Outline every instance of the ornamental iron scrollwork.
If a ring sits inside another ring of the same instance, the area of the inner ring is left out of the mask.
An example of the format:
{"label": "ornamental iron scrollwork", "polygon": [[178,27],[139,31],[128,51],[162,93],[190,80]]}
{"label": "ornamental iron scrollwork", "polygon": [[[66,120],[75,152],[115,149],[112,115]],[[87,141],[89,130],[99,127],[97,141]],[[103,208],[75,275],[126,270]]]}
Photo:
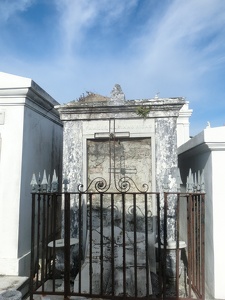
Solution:
{"label": "ornamental iron scrollwork", "polygon": [[[143,184],[142,187],[144,189],[139,189],[133,179],[127,176],[120,178],[117,183],[114,179],[114,188],[120,193],[127,193],[131,191],[133,192],[146,193],[148,192],[149,186],[148,184]],[[112,186],[111,180],[110,180],[108,185],[107,182],[104,178],[100,177],[95,177],[89,184],[86,190],[83,190],[84,185],[83,184],[79,184],[77,190],[78,188],[78,192],[83,193],[91,192],[96,193],[94,192],[101,193],[105,193],[109,191],[111,186]],[[131,188],[135,186],[135,191]]]}
{"label": "ornamental iron scrollwork", "polygon": [[[109,158],[109,176],[108,181],[104,178],[99,176],[91,180],[88,184],[87,188],[84,191],[84,185],[79,183],[78,187],[78,191],[84,193],[90,192],[103,193],[109,192],[112,187],[114,191],[121,193],[135,192],[142,193],[147,193],[149,189],[149,184],[144,183],[140,189],[131,177],[125,175],[117,179],[116,172],[117,167],[115,167],[116,163],[116,144],[120,145],[121,141],[121,135],[117,135],[115,128],[115,119],[109,119],[109,130],[108,134],[109,152],[108,156]],[[125,171],[125,167],[121,168],[120,166],[121,174],[124,175]],[[121,152],[120,160],[123,158],[124,161],[124,156]]]}

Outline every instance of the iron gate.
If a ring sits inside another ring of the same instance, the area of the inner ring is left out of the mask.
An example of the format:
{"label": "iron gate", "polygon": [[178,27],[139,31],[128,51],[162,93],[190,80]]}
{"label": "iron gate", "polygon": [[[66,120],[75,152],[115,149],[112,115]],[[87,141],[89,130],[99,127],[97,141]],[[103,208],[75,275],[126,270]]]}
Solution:
{"label": "iron gate", "polygon": [[79,192],[75,193],[35,192],[32,195],[32,223],[30,300],[35,294],[62,295],[65,299],[70,296],[79,296],[93,298],[118,299],[181,298],[185,299],[196,298],[204,299],[204,202],[205,196],[201,193],[166,193],[162,194],[143,192],[134,193],[128,192],[123,193]]}

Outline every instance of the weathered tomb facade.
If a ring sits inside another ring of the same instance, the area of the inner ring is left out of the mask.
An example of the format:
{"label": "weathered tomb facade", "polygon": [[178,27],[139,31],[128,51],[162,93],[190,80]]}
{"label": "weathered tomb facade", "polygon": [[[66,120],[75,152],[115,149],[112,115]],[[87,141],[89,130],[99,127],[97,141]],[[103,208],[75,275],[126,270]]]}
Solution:
{"label": "weathered tomb facade", "polygon": [[[122,175],[128,174],[140,187],[144,182],[149,185],[149,191],[157,191],[161,192],[166,187],[172,191],[176,191],[177,163],[177,142],[182,135],[182,140],[186,141],[189,139],[188,122],[191,112],[186,106],[187,104],[183,98],[158,98],[139,100],[127,100],[119,85],[115,85],[110,97],[106,97],[92,93],[88,93],[86,97],[82,97],[77,101],[73,101],[65,105],[61,105],[56,107],[60,113],[60,117],[63,122],[64,128],[63,157],[63,176],[69,180],[69,191],[76,191],[78,184],[84,184],[84,191],[95,177],[101,176],[108,180],[111,173],[116,174],[117,178]],[[111,134],[119,142],[115,146],[115,155],[110,150],[107,142]],[[110,165],[110,160],[113,154],[114,156],[115,165]],[[185,114],[185,122],[182,123],[182,119]],[[179,131],[179,137],[176,136]]]}
{"label": "weathered tomb facade", "polygon": [[[141,192],[145,191],[150,192],[177,191],[177,146],[177,131],[182,138],[187,140],[187,116],[191,114],[187,108],[187,104],[183,98],[159,98],[140,100],[127,100],[119,85],[115,85],[109,97],[89,93],[78,100],[57,107],[64,125],[63,160],[63,177],[69,180],[69,192],[84,191],[93,192]],[[133,213],[129,211],[133,209],[133,197],[128,195],[123,208],[120,194],[115,194],[112,202],[112,197],[105,194],[103,204],[97,195],[93,196],[91,207],[87,199],[87,216],[90,209],[92,210],[92,225],[82,226],[84,240],[89,236],[88,231],[92,230],[92,241],[82,245],[88,250],[89,246],[96,250],[94,257],[100,260],[101,254],[99,243],[93,237],[101,231],[101,223],[104,227],[104,240],[109,242],[109,249],[112,241],[111,231],[113,226],[115,245],[114,252],[119,254],[115,257],[122,258],[122,248],[119,242],[121,229],[126,228],[127,245],[131,246],[126,251],[127,257],[134,257],[132,237],[134,229],[140,239],[137,260],[141,266],[138,275],[143,284],[139,290],[140,296],[145,294],[146,262],[144,253],[145,245],[145,230],[148,231],[148,254],[152,273],[156,271],[155,257],[155,230],[154,217],[156,213],[155,204],[153,200],[148,208],[151,213],[150,221],[146,230],[143,217],[145,209],[143,200],[137,196],[136,201],[138,205],[136,209],[137,215],[135,219],[135,230],[131,217]],[[75,199],[72,213],[71,226],[71,237],[77,237],[79,224],[77,213],[76,197]],[[115,288],[115,294],[120,294],[121,270],[120,261],[115,258],[115,268],[118,272],[115,277],[118,282]],[[86,278],[89,267],[90,258],[87,250],[86,259],[83,267],[82,278]],[[133,278],[133,261],[127,261],[127,276]],[[96,264],[93,280],[99,277],[99,263]],[[173,224],[171,219],[168,238],[173,239]],[[104,287],[106,293],[110,293],[110,288],[107,284],[107,274],[105,274],[106,283]],[[106,242],[105,247],[105,263],[109,261]],[[89,281],[83,288],[84,291],[89,289]],[[125,209],[126,225],[122,217]],[[133,295],[131,283],[129,294]],[[112,224],[112,206],[114,219]],[[182,117],[178,121],[182,109]],[[75,281],[75,290],[78,282]],[[99,286],[96,282],[95,288]],[[185,124],[181,122],[185,119]],[[115,232],[119,232],[117,237]]]}
{"label": "weathered tomb facade", "polygon": [[[121,191],[128,186],[122,188],[124,178],[128,178],[130,191],[146,191],[150,192],[177,191],[177,140],[189,140],[188,123],[191,112],[183,98],[158,98],[139,100],[126,100],[120,85],[115,85],[109,98],[93,93],[87,93],[86,97],[82,96],[78,101],[73,101],[65,105],[57,106],[64,128],[63,155],[63,177],[69,180],[69,191],[76,192],[79,185],[82,185],[83,190],[94,191],[101,177],[102,190],[112,192]],[[79,225],[72,224],[74,228]]]}

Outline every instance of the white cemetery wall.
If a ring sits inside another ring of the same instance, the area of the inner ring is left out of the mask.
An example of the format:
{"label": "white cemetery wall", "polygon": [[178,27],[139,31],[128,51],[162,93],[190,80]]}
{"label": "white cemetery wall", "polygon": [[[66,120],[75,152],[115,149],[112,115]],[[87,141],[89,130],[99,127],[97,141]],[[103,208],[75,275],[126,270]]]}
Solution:
{"label": "white cemetery wall", "polygon": [[22,148],[23,136],[23,106],[18,106],[14,107],[0,106],[1,111],[5,113],[5,119],[4,124],[0,125],[0,129],[2,141],[1,151],[0,168],[0,239],[1,243],[0,252],[0,274],[7,274],[18,275],[18,270],[17,258],[18,244],[19,218],[20,189],[21,189],[20,183],[21,173]]}
{"label": "white cemetery wall", "polygon": [[[0,163],[0,239],[1,243],[0,252],[0,274],[7,275],[18,275],[29,276],[30,266],[31,220],[31,191],[30,182],[33,173],[43,172],[45,168],[48,174],[52,174],[54,169],[56,169],[57,174],[61,174],[62,136],[62,125],[59,119],[58,115],[53,106],[57,103],[52,98],[33,82],[25,78],[10,75],[6,74],[6,79],[1,86],[0,97],[0,112],[4,112],[4,122],[0,122],[0,133],[2,141]],[[1,72],[0,77],[5,76]]]}
{"label": "white cemetery wall", "polygon": [[224,248],[225,250],[225,241],[221,230],[225,227],[225,220],[224,216],[225,206],[224,198],[225,192],[224,177],[223,173],[224,169],[223,164],[225,160],[225,127],[220,127],[216,128],[208,128],[183,145],[178,149],[180,170],[183,183],[186,183],[186,180],[190,167],[193,173],[204,170],[206,198],[205,205],[205,263],[206,287],[210,297],[213,297],[219,299],[225,299],[224,284],[223,276],[225,263]]}
{"label": "white cemetery wall", "polygon": [[[33,172],[37,175],[40,171],[42,176],[45,169],[46,173],[51,175],[51,180],[54,169],[59,177],[59,182],[62,182],[61,171],[62,173],[62,143],[63,135],[61,123],[56,123],[43,116],[29,108],[25,108],[24,120],[23,143],[22,155],[21,178],[20,209],[20,219],[18,237],[19,242],[18,246],[19,274],[25,274],[29,270],[30,256],[30,237],[31,227],[27,225],[28,219],[30,225],[31,209],[31,204],[30,183]],[[23,221],[27,219],[27,222]]]}

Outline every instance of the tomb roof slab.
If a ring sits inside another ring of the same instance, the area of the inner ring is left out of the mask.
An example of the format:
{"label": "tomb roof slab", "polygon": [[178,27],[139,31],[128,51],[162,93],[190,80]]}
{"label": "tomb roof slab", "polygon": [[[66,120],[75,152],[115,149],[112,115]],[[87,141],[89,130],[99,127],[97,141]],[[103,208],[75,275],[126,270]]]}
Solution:
{"label": "tomb roof slab", "polygon": [[54,106],[59,111],[62,120],[78,120],[106,118],[125,118],[140,118],[137,113],[137,109],[141,106],[148,108],[149,110],[147,117],[166,117],[171,116],[178,117],[179,112],[182,107],[185,103],[184,98],[178,98],[151,99],[143,100],[129,100],[118,103],[110,100],[108,101],[87,102],[83,101],[71,102],[64,105]]}

